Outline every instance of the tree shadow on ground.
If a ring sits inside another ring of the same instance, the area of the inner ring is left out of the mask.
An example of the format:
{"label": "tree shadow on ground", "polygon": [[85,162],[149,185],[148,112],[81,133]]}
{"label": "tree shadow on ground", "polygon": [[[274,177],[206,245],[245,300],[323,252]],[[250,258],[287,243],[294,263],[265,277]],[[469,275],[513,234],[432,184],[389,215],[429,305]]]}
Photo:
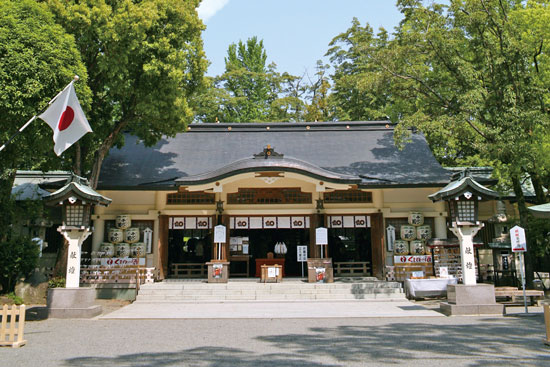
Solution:
{"label": "tree shadow on ground", "polygon": [[91,367],[108,366],[185,366],[212,367],[216,366],[249,367],[255,367],[266,365],[277,367],[287,366],[308,367],[320,366],[325,367],[335,367],[339,365],[331,364],[323,364],[311,362],[302,356],[291,354],[254,354],[248,351],[234,348],[206,347],[183,350],[178,352],[146,353],[129,354],[112,357],[80,357],[67,360],[65,364],[69,366]]}
{"label": "tree shadow on ground", "polygon": [[[532,319],[508,320],[503,324],[500,319],[488,319],[479,324],[457,325],[433,325],[417,323],[396,323],[379,326],[342,326],[335,328],[313,328],[314,334],[274,336],[260,337],[260,340],[274,344],[280,348],[291,349],[298,355],[320,355],[341,361],[345,365],[364,361],[393,364],[400,360],[421,361],[427,359],[450,360],[467,358],[469,366],[518,366],[522,365],[539,366],[550,366],[550,355],[548,349],[542,343],[544,328],[542,317]],[[516,355],[509,350],[511,346],[522,353]]]}
{"label": "tree shadow on ground", "polygon": [[[209,346],[170,352],[126,354],[112,357],[94,356],[66,359],[66,366],[98,367],[103,366],[189,366],[209,367],[226,366],[247,367],[267,365],[272,366],[334,366],[400,364],[418,365],[429,363],[475,366],[550,366],[550,352],[542,343],[544,328],[542,316],[528,319],[480,319],[458,318],[454,325],[440,324],[442,322],[403,322],[380,325],[358,326],[350,325],[310,328],[307,333],[269,335],[254,338],[266,347],[255,348],[257,352],[234,348],[213,347]],[[271,350],[278,348],[278,352],[266,353],[261,350]]]}

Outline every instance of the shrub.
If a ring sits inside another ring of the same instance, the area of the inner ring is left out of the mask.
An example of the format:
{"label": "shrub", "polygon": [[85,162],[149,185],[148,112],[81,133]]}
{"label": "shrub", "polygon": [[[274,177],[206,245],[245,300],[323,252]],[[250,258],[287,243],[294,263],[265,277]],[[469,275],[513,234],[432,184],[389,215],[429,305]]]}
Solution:
{"label": "shrub", "polygon": [[16,293],[12,292],[8,294],[7,293],[7,297],[11,299],[14,303],[14,304],[19,305],[23,304],[24,302],[22,298],[14,294]]}
{"label": "shrub", "polygon": [[39,256],[39,247],[30,238],[14,236],[0,244],[0,283],[4,292],[8,293],[14,290],[17,279],[21,277],[25,277],[31,274],[36,267]]}
{"label": "shrub", "polygon": [[65,277],[63,277],[57,276],[59,277],[54,277],[49,280],[48,285],[49,288],[64,288],[66,283],[66,281]]}

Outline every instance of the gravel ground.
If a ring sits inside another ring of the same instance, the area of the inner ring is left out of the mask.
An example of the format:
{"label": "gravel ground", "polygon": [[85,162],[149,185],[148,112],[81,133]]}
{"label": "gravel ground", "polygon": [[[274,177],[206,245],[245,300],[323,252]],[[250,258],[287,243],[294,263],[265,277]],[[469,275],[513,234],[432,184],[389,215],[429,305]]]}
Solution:
{"label": "gravel ground", "polygon": [[[189,366],[210,367],[227,366],[246,367],[269,366],[461,366],[550,366],[550,347],[543,345],[544,321],[541,313],[528,317],[511,316],[503,317],[459,317],[339,319],[307,319],[143,320],[48,320],[27,322],[25,330],[26,345],[20,349],[0,348],[0,367],[53,366],[79,366],[88,367],[111,366]],[[108,301],[106,312],[121,306]]]}

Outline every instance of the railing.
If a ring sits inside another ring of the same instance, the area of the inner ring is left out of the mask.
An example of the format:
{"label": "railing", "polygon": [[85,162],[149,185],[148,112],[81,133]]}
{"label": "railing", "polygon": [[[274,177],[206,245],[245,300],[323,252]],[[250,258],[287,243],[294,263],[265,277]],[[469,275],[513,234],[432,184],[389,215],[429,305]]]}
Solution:
{"label": "railing", "polygon": [[171,270],[170,277],[175,278],[207,278],[207,267],[205,263],[172,263],[171,266]]}
{"label": "railing", "polygon": [[18,307],[14,305],[9,310],[8,305],[3,305],[1,316],[0,337],[0,346],[10,346],[14,348],[23,346],[27,341],[23,339],[26,307],[22,305]]}
{"label": "railing", "polygon": [[153,283],[158,276],[157,272],[155,268],[149,268],[132,266],[118,267],[104,267],[93,265],[88,266],[83,266],[81,269],[81,273],[80,282],[86,284],[105,284],[109,283],[136,284],[136,279],[139,279],[139,284],[149,283]]}
{"label": "railing", "polygon": [[334,271],[336,276],[366,276],[371,275],[371,271],[370,262],[334,262]]}
{"label": "railing", "polygon": [[433,275],[433,267],[430,265],[416,265],[408,264],[405,266],[386,266],[386,281],[403,281],[413,278],[413,272],[417,272],[422,271],[425,276],[429,276]]}

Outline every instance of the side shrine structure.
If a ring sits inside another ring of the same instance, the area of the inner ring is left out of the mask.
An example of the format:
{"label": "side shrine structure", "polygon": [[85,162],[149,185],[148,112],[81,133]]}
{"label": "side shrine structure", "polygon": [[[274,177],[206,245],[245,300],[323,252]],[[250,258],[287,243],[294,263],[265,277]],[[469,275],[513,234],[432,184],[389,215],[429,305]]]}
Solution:
{"label": "side shrine structure", "polygon": [[[432,202],[428,197],[450,183],[452,172],[439,166],[422,134],[413,133],[401,150],[394,144],[394,125],[386,121],[361,122],[190,124],[186,132],[171,138],[162,138],[156,145],[149,147],[135,137],[125,135],[125,144],[121,149],[113,148],[104,162],[97,191],[113,201],[109,207],[96,206],[92,218],[94,230],[91,242],[92,263],[121,264],[132,262],[133,249],[139,249],[138,265],[157,268],[160,279],[171,278],[207,277],[207,264],[221,252],[229,263],[229,278],[259,276],[261,264],[280,264],[284,276],[301,276],[303,258],[331,258],[335,276],[374,276],[380,279],[396,279],[420,268],[423,276],[437,276],[441,265],[451,275],[460,276],[460,258],[447,227],[449,212],[444,202]],[[479,205],[479,220],[486,220],[495,214],[496,202],[487,201]],[[221,223],[228,229],[221,249],[214,242],[214,227]],[[319,246],[315,231],[320,227],[327,228],[327,245]],[[486,184],[489,179],[477,178],[479,183]]]}

